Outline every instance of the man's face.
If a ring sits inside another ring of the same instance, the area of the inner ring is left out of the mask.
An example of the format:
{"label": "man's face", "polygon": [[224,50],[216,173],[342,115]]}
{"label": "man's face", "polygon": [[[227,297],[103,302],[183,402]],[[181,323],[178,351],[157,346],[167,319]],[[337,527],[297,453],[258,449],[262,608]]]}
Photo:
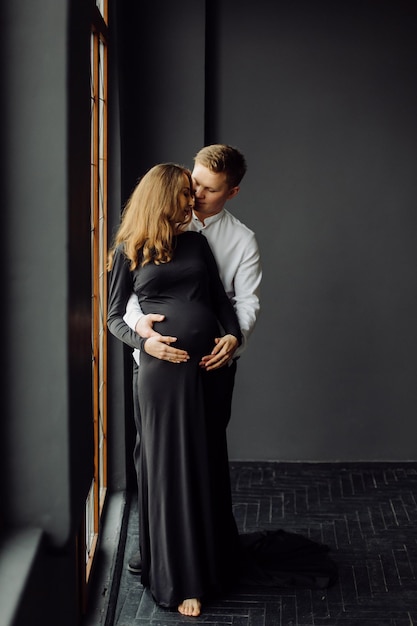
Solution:
{"label": "man's face", "polygon": [[200,219],[204,220],[204,218],[218,214],[223,208],[226,202],[238,193],[240,187],[229,187],[226,180],[226,174],[213,172],[200,163],[196,162],[192,174],[193,184],[195,195],[195,204],[194,211]]}

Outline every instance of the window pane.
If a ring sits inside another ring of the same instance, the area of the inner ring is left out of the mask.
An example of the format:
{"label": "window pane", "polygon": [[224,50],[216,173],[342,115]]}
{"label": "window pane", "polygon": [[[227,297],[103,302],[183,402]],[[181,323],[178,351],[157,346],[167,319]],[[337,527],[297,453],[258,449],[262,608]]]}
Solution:
{"label": "window pane", "polygon": [[[93,17],[90,44],[90,74],[91,162],[90,166],[91,186],[90,203],[92,284],[91,288],[92,306],[92,331],[91,344],[92,350],[93,396],[92,418],[94,426],[94,440],[95,452],[94,475],[86,503],[85,512],[85,526],[81,539],[85,547],[85,561],[82,565],[85,569],[84,579],[87,584],[97,544],[100,525],[99,520],[104,503],[107,485],[107,396],[107,329],[106,325],[107,309],[107,273],[106,268],[107,246],[107,55],[105,23],[96,13]],[[107,7],[106,0],[95,3],[104,18]]]}

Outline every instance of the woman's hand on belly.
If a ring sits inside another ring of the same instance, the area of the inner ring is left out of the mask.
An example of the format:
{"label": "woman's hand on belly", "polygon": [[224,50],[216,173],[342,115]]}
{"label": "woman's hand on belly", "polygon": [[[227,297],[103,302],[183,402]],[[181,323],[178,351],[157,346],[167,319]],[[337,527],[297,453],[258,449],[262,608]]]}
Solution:
{"label": "woman's hand on belly", "polygon": [[159,335],[159,334],[148,338],[144,344],[144,351],[151,356],[152,356],[161,360],[166,360],[175,363],[180,363],[187,362],[190,358],[187,351],[170,346],[177,341],[177,337]]}
{"label": "woman's hand on belly", "polygon": [[239,345],[238,339],[234,335],[228,334],[220,338],[215,338],[215,346],[210,355],[203,356],[200,362],[200,366],[208,371],[220,368],[224,366],[232,359],[235,352]]}

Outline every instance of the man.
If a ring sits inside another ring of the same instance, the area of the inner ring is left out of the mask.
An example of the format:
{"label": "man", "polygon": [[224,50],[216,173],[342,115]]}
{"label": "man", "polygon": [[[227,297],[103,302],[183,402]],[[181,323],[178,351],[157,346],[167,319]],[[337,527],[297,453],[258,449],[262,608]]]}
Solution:
{"label": "man", "polygon": [[[195,197],[193,216],[188,228],[206,236],[218,265],[219,273],[225,289],[236,311],[243,337],[242,344],[236,351],[225,338],[217,339],[211,354],[203,356],[200,365],[209,371],[221,367],[228,367],[224,388],[217,391],[223,396],[219,406],[225,406],[224,423],[226,427],[230,419],[232,398],[236,369],[236,361],[245,348],[247,341],[255,326],[259,313],[259,292],[262,274],[259,250],[254,233],[224,208],[226,203],[237,195],[240,189],[239,185],[246,172],[245,157],[235,148],[220,143],[201,148],[195,157],[192,175]],[[125,322],[141,336],[148,339],[147,352],[155,357],[180,363],[189,357],[185,351],[175,348],[176,337],[162,336],[153,329],[153,324],[164,319],[157,313],[144,315],[141,310],[136,295],[132,294],[124,318]],[[133,376],[133,389],[137,438],[134,455],[136,468],[138,468],[138,459],[140,435],[140,414],[138,402],[137,371],[139,364],[139,351],[135,350],[133,355],[135,360]],[[140,554],[136,553],[129,562],[128,569],[133,573],[140,573]]]}

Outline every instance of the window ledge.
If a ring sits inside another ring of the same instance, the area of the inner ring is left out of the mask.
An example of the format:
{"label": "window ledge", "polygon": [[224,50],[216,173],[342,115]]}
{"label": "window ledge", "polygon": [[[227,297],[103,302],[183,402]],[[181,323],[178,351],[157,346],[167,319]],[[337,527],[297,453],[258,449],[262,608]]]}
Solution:
{"label": "window ledge", "polygon": [[12,626],[22,602],[27,584],[42,542],[43,531],[39,529],[22,529],[8,532],[3,536],[0,542],[0,595],[1,617],[1,626]]}
{"label": "window ledge", "polygon": [[96,562],[93,566],[91,585],[89,593],[89,608],[82,622],[82,626],[97,626],[107,624],[113,624],[117,602],[127,531],[130,503],[130,496],[124,492],[108,493],[102,524],[103,523]]}

